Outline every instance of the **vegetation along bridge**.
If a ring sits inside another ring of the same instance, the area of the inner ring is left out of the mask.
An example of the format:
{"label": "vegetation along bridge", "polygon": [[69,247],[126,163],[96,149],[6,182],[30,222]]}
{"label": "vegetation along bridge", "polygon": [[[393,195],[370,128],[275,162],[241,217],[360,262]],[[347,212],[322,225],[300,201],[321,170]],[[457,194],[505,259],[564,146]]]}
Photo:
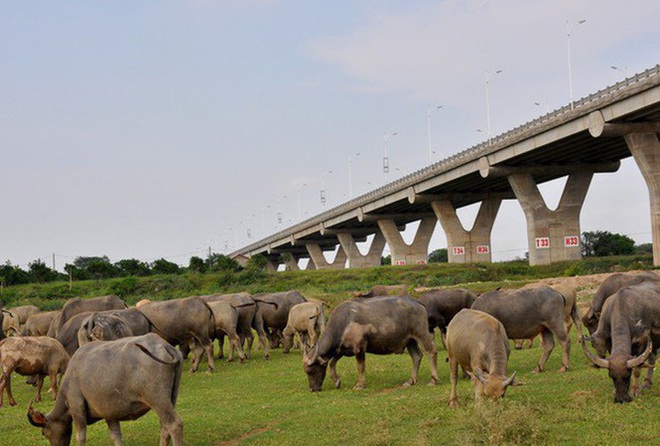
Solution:
{"label": "vegetation along bridge", "polygon": [[[600,172],[615,172],[624,158],[633,156],[648,186],[651,211],[654,264],[660,265],[660,83],[660,65],[485,142],[233,252],[229,254],[231,258],[244,259],[257,254],[266,255],[272,268],[284,261],[289,269],[298,269],[298,259],[309,258],[308,269],[379,266],[385,243],[389,246],[393,264],[426,264],[430,239],[438,220],[447,235],[449,262],[491,262],[491,230],[502,200],[518,199],[526,218],[530,265],[536,265],[581,258],[580,211],[593,175]],[[536,185],[565,176],[567,180],[557,210],[551,211],[547,207]],[[473,228],[466,232],[457,216],[456,209],[476,203],[481,203]],[[407,224],[420,221],[413,243],[407,245],[400,234]],[[371,234],[373,238],[367,254],[361,254],[356,244],[367,240]],[[331,264],[322,252],[335,250],[340,246]]]}

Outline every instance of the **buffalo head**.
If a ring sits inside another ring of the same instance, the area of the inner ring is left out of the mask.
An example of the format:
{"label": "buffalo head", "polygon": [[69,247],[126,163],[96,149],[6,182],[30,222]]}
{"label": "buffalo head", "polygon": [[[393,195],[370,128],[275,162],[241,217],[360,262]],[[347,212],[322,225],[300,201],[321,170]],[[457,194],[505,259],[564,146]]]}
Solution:
{"label": "buffalo head", "polygon": [[519,385],[523,384],[516,381],[515,380],[516,371],[509,377],[485,374],[480,369],[476,369],[473,373],[467,372],[474,384],[475,395],[475,399],[478,400],[485,397],[495,401],[500,398],[504,397],[507,387],[511,385]]}
{"label": "buffalo head", "polygon": [[310,391],[314,392],[321,391],[323,382],[327,371],[328,361],[319,356],[317,346],[311,351],[309,356],[304,358],[303,362],[305,371],[308,378]]}
{"label": "buffalo head", "polygon": [[69,446],[71,441],[72,431],[72,421],[70,417],[66,420],[54,420],[32,408],[32,404],[29,405],[27,417],[29,422],[34,426],[41,428],[43,436],[47,438],[52,446]]}
{"label": "buffalo head", "polygon": [[630,402],[632,398],[629,393],[629,390],[633,369],[642,365],[650,355],[653,349],[651,340],[649,336],[647,346],[643,353],[636,357],[630,358],[630,355],[614,354],[608,358],[602,358],[592,353],[586,345],[586,340],[582,338],[582,346],[586,356],[598,367],[608,369],[608,373],[613,382],[615,389],[615,403],[621,403]]}

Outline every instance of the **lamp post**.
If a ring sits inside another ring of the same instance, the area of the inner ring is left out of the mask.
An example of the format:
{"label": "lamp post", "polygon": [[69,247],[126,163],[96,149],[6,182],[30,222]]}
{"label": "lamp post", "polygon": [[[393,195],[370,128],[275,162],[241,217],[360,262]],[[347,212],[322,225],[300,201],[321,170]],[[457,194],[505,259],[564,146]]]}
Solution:
{"label": "lamp post", "polygon": [[357,153],[348,157],[348,172],[349,194],[349,200],[353,198],[352,179],[352,161],[356,158],[360,156],[360,152],[357,152]]}
{"label": "lamp post", "polygon": [[487,131],[487,137],[489,146],[491,143],[491,131],[490,108],[490,78],[495,75],[502,73],[502,70],[497,70],[493,73],[486,71],[485,78],[486,102]]}
{"label": "lamp post", "polygon": [[390,138],[397,135],[396,131],[393,133],[389,133],[389,135],[386,131],[383,136],[384,146],[383,167],[383,171],[385,175],[386,181],[387,183],[387,180],[389,172],[389,161],[388,154],[387,145],[389,138]]}
{"label": "lamp post", "polygon": [[297,195],[298,217],[298,221],[300,222],[302,218],[301,207],[301,195],[302,191],[307,185],[307,183],[305,183],[300,187],[299,187]]}
{"label": "lamp post", "polygon": [[[568,66],[569,88],[569,95],[570,105],[571,109],[574,109],[573,91],[572,78],[572,73],[571,50],[571,46],[570,39],[572,26],[569,20],[566,20],[567,51]],[[574,26],[581,25],[587,21],[584,19],[578,21]]]}
{"label": "lamp post", "polygon": [[270,205],[268,205],[263,208],[262,209],[262,237],[266,238],[265,237],[266,235],[265,220],[265,215],[267,210],[270,209]]}
{"label": "lamp post", "polygon": [[616,71],[620,71],[622,73],[626,76],[627,76],[627,67],[620,67],[612,65],[610,68]]}
{"label": "lamp post", "polygon": [[326,196],[325,185],[324,181],[326,176],[332,173],[332,170],[329,170],[321,176],[320,200],[323,208],[325,208],[326,202]]}
{"label": "lamp post", "polygon": [[427,119],[428,141],[428,146],[429,163],[430,165],[433,161],[432,139],[431,134],[431,116],[432,112],[441,108],[442,108],[442,105],[438,105],[434,107],[427,106]]}
{"label": "lamp post", "polygon": [[287,198],[286,195],[285,195],[277,199],[277,224],[280,225],[282,224],[282,219],[281,204],[281,200]]}

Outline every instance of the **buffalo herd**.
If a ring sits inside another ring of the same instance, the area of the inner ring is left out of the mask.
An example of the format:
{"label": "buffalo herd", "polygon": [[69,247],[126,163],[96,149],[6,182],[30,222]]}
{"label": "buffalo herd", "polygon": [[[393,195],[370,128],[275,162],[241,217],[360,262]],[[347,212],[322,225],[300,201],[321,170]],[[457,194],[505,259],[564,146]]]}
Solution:
{"label": "buffalo herd", "polygon": [[[197,371],[205,357],[207,372],[214,372],[214,341],[218,342],[218,358],[224,358],[224,337],[229,339],[228,361],[237,356],[241,362],[251,358],[255,332],[266,360],[272,348],[282,347],[285,354],[298,342],[310,391],[321,391],[328,367],[334,388],[341,384],[335,365],[342,356],[355,356],[358,374],[355,390],[366,388],[366,353],[381,355],[408,352],[412,360],[412,373],[403,386],[416,385],[424,352],[429,357],[431,384],[438,383],[437,350],[434,333],[437,327],[449,362],[451,388],[449,406],[457,407],[458,365],[473,383],[476,400],[503,398],[507,388],[523,384],[508,369],[510,342],[541,337],[542,353],[533,373],[541,373],[556,343],[562,348],[562,373],[569,369],[570,340],[567,333],[575,323],[583,352],[595,367],[607,369],[614,386],[615,403],[630,402],[651,385],[660,339],[660,277],[651,271],[635,274],[612,274],[599,287],[583,317],[578,316],[575,290],[562,287],[535,286],[512,290],[495,290],[479,295],[467,289],[430,290],[417,298],[409,296],[405,285],[376,286],[336,305],[326,323],[325,302],[309,299],[295,291],[251,295],[247,293],[207,295],[160,301],[142,301],[132,308],[116,296],[68,300],[60,311],[41,312],[33,305],[0,310],[0,356],[0,408],[6,388],[8,404],[17,405],[11,391],[11,372],[27,376],[36,389],[35,401],[39,401],[44,380],[48,376],[55,405],[47,415],[29,407],[28,419],[54,445],[69,445],[74,429],[77,445],[85,445],[87,425],[105,419],[114,445],[121,445],[120,421],[136,419],[153,409],[160,421],[160,445],[182,445],[183,422],[175,410],[184,359],[191,354],[191,372]],[[646,373],[640,385],[640,374],[645,367]]]}

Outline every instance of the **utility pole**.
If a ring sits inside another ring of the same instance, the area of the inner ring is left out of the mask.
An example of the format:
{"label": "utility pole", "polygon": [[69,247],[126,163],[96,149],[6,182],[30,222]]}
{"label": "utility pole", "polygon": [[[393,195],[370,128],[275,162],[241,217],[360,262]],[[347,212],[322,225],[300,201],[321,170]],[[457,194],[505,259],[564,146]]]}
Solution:
{"label": "utility pole", "polygon": [[55,255],[53,252],[52,257],[52,268],[55,272],[56,270],[56,264],[55,259]]}

